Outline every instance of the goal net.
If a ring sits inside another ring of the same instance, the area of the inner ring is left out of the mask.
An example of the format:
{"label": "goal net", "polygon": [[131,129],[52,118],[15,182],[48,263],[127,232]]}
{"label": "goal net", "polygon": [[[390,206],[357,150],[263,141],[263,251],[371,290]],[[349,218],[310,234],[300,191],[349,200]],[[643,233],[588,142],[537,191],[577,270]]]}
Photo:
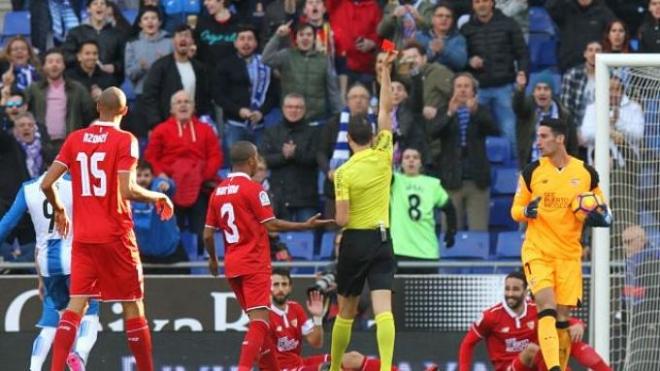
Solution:
{"label": "goal net", "polygon": [[592,318],[594,342],[598,351],[609,358],[613,370],[640,371],[658,370],[660,362],[660,61],[657,56],[598,55],[596,91],[597,129],[594,153],[598,170],[614,216],[614,223],[610,229],[594,229],[593,254],[593,294]]}

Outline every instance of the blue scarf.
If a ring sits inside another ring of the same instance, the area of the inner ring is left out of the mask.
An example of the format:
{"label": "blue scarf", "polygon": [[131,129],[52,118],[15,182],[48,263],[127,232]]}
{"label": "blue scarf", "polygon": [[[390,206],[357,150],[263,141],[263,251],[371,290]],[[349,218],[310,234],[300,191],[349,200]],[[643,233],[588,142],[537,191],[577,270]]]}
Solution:
{"label": "blue scarf", "polygon": [[[350,156],[350,148],[348,142],[348,129],[350,118],[350,112],[347,106],[340,112],[339,128],[334,149],[330,163],[330,169],[336,169],[348,160]],[[376,117],[371,108],[369,108],[367,118],[368,121],[372,126],[373,131],[376,132],[377,122]]]}
{"label": "blue scarf", "polygon": [[39,76],[34,66],[27,64],[28,65],[18,66],[14,67],[15,82],[16,86],[19,91],[23,91],[31,84],[39,79]]}
{"label": "blue scarf", "polygon": [[[247,64],[248,72],[252,87],[251,91],[250,106],[252,110],[259,110],[264,103],[270,83],[271,73],[271,68],[262,62],[262,56],[256,53]],[[249,120],[245,120],[245,124],[249,127]]]}

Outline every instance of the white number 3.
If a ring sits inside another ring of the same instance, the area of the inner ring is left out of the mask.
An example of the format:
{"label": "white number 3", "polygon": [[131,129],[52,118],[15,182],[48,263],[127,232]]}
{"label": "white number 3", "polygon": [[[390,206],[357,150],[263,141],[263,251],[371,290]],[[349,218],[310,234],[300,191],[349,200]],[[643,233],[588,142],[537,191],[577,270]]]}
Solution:
{"label": "white number 3", "polygon": [[227,216],[227,226],[230,230],[224,229],[224,234],[227,242],[232,244],[238,242],[240,237],[238,229],[235,223],[235,215],[233,205],[230,203],[226,203],[221,206],[220,214],[223,219]]}
{"label": "white number 3", "polygon": [[[82,191],[82,196],[92,196],[92,188],[93,188],[93,195],[97,197],[104,197],[107,192],[107,184],[105,172],[99,168],[99,163],[105,159],[105,152],[98,152],[92,153],[90,157],[85,153],[79,152],[76,159],[80,164],[80,168]],[[90,176],[90,172],[94,179],[98,181],[98,187],[95,181],[93,187],[89,186],[92,182]]]}

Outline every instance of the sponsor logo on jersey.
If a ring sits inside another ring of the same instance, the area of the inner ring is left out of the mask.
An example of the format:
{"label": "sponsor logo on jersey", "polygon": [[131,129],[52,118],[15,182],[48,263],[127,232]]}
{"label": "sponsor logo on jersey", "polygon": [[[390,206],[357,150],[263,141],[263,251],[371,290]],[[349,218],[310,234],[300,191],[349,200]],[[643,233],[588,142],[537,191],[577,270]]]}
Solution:
{"label": "sponsor logo on jersey", "polygon": [[259,194],[259,199],[262,206],[269,206],[271,203],[267,193],[265,191],[261,191]]}
{"label": "sponsor logo on jersey", "polygon": [[299,341],[295,339],[291,339],[287,337],[280,337],[282,338],[278,338],[277,347],[279,351],[284,352],[290,351],[295,349],[299,346]]}
{"label": "sponsor logo on jersey", "polygon": [[523,351],[527,346],[530,342],[530,340],[529,339],[525,339],[519,340],[515,338],[509,338],[505,340],[506,352],[515,353],[519,353]]}

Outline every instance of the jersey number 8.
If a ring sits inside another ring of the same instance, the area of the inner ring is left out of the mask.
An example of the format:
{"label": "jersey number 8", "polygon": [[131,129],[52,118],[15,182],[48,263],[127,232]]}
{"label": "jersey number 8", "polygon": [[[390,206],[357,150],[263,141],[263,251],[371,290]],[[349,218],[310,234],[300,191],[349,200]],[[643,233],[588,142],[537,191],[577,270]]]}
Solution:
{"label": "jersey number 8", "polygon": [[[75,159],[80,163],[80,168],[82,192],[82,196],[92,196],[92,189],[93,191],[93,195],[97,197],[104,197],[107,192],[107,184],[105,172],[99,168],[99,163],[105,159],[105,152],[98,152],[92,153],[90,157],[86,153],[80,152]],[[89,172],[94,178],[93,187],[89,187],[92,182]],[[98,187],[96,184],[98,179]]]}

